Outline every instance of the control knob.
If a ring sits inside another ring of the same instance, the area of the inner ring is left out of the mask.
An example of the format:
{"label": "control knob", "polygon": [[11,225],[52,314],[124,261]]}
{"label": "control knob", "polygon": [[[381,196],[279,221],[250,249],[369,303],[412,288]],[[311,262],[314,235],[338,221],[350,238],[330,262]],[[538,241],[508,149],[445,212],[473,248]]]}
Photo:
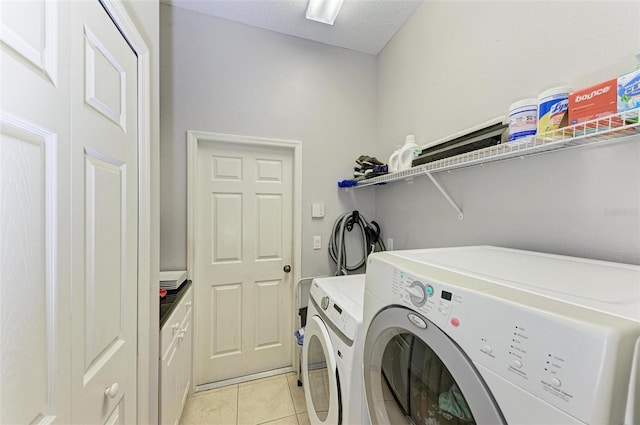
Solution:
{"label": "control knob", "polygon": [[324,296],[321,300],[321,308],[326,311],[329,305],[329,298],[328,296]]}
{"label": "control knob", "polygon": [[427,299],[427,295],[425,291],[425,286],[421,282],[417,281],[413,281],[406,289],[407,292],[411,301],[415,306],[420,307],[425,304]]}

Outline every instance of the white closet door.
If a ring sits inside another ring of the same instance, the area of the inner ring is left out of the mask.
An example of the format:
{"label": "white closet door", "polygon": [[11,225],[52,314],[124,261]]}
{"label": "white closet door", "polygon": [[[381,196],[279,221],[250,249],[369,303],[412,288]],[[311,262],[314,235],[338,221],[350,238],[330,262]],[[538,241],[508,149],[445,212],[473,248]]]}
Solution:
{"label": "white closet door", "polygon": [[72,126],[71,165],[72,175],[72,316],[72,356],[73,362],[72,385],[73,422],[79,424],[136,423],[137,245],[138,172],[137,165],[137,57],[98,1],[73,2],[70,27],[72,95],[71,104]]}
{"label": "white closet door", "polygon": [[[29,1],[0,1],[0,57],[2,93],[0,109],[0,424],[136,423],[137,233],[137,59],[98,0],[77,2],[33,0]],[[105,396],[106,387],[114,391]]]}
{"label": "white closet door", "polygon": [[32,1],[0,1],[0,65],[1,69],[0,126],[0,424],[69,423],[71,418],[70,391],[70,288],[68,236],[70,224],[68,212],[70,175],[68,156],[70,140],[69,129],[69,79],[60,76],[68,68],[67,51],[64,38],[66,2]]}

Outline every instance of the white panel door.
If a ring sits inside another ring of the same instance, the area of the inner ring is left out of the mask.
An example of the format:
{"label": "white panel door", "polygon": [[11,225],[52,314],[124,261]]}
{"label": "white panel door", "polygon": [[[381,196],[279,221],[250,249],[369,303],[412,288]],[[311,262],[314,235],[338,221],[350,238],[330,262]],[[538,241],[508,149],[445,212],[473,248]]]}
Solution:
{"label": "white panel door", "polygon": [[106,12],[97,1],[73,2],[70,28],[72,85],[71,92],[72,134],[71,160],[72,178],[72,315],[72,355],[73,363],[72,386],[73,422],[78,424],[131,423],[136,422],[136,346],[137,312],[137,210],[138,206],[137,135],[137,57]]}
{"label": "white panel door", "polygon": [[284,149],[223,143],[201,142],[198,148],[198,243],[196,250],[195,302],[197,343],[196,350],[197,384],[199,385],[288,366],[292,364],[292,281],[291,274],[284,271],[284,265],[291,265],[292,247],[292,152]]}
{"label": "white panel door", "polygon": [[0,123],[0,424],[69,423],[71,419],[70,388],[70,306],[68,234],[70,227],[68,212],[70,174],[68,170],[69,134],[69,80],[57,76],[68,67],[66,48],[60,41],[66,24],[63,20],[66,3],[38,1],[0,1],[0,64],[1,68]]}
{"label": "white panel door", "polygon": [[[137,59],[98,1],[69,2],[49,0],[0,1],[0,64],[1,68],[0,153],[0,424],[134,423],[136,416],[137,193]],[[105,397],[105,388],[117,382],[120,390]]]}

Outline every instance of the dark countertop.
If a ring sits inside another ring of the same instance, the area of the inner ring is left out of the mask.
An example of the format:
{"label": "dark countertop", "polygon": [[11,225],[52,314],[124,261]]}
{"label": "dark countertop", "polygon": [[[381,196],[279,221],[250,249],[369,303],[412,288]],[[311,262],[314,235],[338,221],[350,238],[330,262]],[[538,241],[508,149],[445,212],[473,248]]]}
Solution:
{"label": "dark countertop", "polygon": [[167,294],[164,298],[160,298],[160,329],[161,329],[184,295],[186,293],[187,289],[191,287],[192,281],[188,280],[177,289],[173,290],[167,290]]}

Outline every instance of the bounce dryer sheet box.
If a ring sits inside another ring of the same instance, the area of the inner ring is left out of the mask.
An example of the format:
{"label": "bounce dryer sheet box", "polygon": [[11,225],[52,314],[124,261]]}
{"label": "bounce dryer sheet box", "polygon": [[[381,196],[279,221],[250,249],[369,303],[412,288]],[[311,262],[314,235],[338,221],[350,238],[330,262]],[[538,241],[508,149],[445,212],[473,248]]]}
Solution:
{"label": "bounce dryer sheet box", "polygon": [[[612,79],[572,93],[569,96],[569,103],[568,107],[569,113],[569,124],[573,125],[600,118],[608,117],[617,112],[617,79]],[[609,119],[598,121],[598,125],[608,125]]]}

